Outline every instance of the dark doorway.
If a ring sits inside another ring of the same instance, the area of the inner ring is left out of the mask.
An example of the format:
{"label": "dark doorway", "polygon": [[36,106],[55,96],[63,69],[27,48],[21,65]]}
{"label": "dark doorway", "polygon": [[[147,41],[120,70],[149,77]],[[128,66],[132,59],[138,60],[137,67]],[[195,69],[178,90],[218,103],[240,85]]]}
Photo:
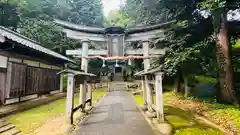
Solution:
{"label": "dark doorway", "polygon": [[122,72],[122,68],[120,67],[115,67],[115,73],[121,73]]}
{"label": "dark doorway", "polygon": [[115,71],[114,80],[117,81],[123,81],[122,70],[122,68],[120,67],[115,67]]}

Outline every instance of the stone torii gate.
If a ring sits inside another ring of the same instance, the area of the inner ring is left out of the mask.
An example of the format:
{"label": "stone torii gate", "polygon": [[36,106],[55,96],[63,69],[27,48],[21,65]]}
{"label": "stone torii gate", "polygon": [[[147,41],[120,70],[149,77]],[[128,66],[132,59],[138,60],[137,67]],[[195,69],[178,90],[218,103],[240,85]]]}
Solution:
{"label": "stone torii gate", "polygon": [[[56,23],[63,27],[63,32],[66,32],[67,37],[78,40],[81,40],[82,44],[82,48],[74,50],[67,50],[66,53],[67,55],[71,55],[82,59],[81,64],[81,69],[87,73],[88,67],[88,59],[98,58],[103,60],[103,62],[107,61],[111,61],[115,60],[117,66],[119,61],[123,61],[128,60],[131,65],[131,59],[143,59],[144,63],[144,70],[147,71],[150,67],[150,60],[149,58],[153,57],[157,57],[165,53],[165,49],[150,49],[149,45],[151,40],[164,38],[164,33],[168,30],[169,26],[175,21],[144,27],[132,28],[126,29],[119,27],[115,27],[101,28],[84,26],[78,25],[63,21],[59,20],[55,20]],[[146,92],[144,89],[145,96],[144,100],[145,100],[144,106],[148,108],[148,110],[152,110],[151,106],[153,103],[153,98],[152,93],[150,89],[148,79],[146,74],[142,79],[143,86],[145,86]],[[142,49],[131,49],[125,48],[126,42],[137,42],[142,42]],[[87,83],[86,82],[80,86],[80,96],[79,98],[80,104],[83,103],[83,99],[85,99],[86,87]],[[94,42],[105,44],[105,49],[89,49],[89,45]],[[112,67],[114,74],[116,67]]]}

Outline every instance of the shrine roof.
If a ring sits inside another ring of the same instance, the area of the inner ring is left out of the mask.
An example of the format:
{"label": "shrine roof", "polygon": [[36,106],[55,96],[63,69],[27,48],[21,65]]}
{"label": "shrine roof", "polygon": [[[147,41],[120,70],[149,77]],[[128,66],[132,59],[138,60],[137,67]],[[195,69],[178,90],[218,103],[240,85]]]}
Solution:
{"label": "shrine roof", "polygon": [[[0,26],[0,36],[2,36],[7,39],[15,42],[18,43],[19,46],[27,47],[28,50],[32,49],[42,54],[46,54],[52,57],[57,58],[63,60],[67,62],[70,62],[75,63],[74,61],[56,52],[44,47],[39,43],[20,34],[16,32],[2,26]],[[0,41],[0,43],[3,42],[5,41]]]}

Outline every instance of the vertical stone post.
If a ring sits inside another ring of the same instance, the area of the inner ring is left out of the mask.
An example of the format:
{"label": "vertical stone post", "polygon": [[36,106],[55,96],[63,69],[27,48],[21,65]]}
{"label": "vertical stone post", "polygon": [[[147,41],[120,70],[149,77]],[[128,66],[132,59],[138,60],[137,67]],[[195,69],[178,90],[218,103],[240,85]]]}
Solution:
{"label": "vertical stone post", "polygon": [[107,84],[108,90],[109,93],[111,90],[110,83],[108,82]]}
{"label": "vertical stone post", "polygon": [[[150,88],[148,80],[147,75],[144,76],[145,84],[146,98],[147,98],[146,101],[147,101],[148,109],[149,114],[153,112],[153,110],[151,106],[153,103],[153,94]],[[144,57],[148,57],[149,55],[149,49],[150,51],[149,45],[149,41],[143,41],[143,45]],[[150,59],[146,58],[144,60],[144,70],[147,71],[150,67]]]}
{"label": "vertical stone post", "polygon": [[88,111],[92,109],[92,85],[93,84],[89,83],[87,85],[87,100],[85,100],[89,102],[86,104],[86,111]]}
{"label": "vertical stone post", "polygon": [[[144,41],[142,42],[143,48],[142,47],[143,51],[144,55],[143,53],[144,57],[146,57],[150,56],[149,55],[149,49],[150,51],[149,46],[149,41]],[[150,59],[146,58],[148,59],[145,58],[144,61],[144,69],[145,71],[149,69],[150,67]]]}
{"label": "vertical stone post", "polygon": [[163,101],[163,85],[162,87],[163,74],[162,72],[159,72],[155,73],[155,84],[156,100],[156,110],[157,118],[159,122],[164,122],[164,113],[163,108],[164,110]]}
{"label": "vertical stone post", "polygon": [[66,121],[70,124],[73,124],[73,105],[74,107],[73,100],[74,96],[73,96],[75,84],[74,78],[74,74],[70,73],[68,73],[67,89],[66,105],[66,109],[67,119],[69,121]]}
{"label": "vertical stone post", "polygon": [[144,102],[142,106],[141,105],[141,109],[144,111],[147,111],[147,107],[148,109],[147,104],[146,92],[145,81],[144,83],[144,78],[142,75],[141,80],[141,89],[143,92],[143,98]]}
{"label": "vertical stone post", "polygon": [[[88,61],[86,57],[88,57],[88,48],[89,40],[82,40],[82,55],[81,66],[81,70],[84,70],[84,72],[87,72],[88,68]],[[85,107],[86,95],[87,83],[86,78],[83,79],[85,79],[83,84],[80,84],[80,93],[79,100],[79,104],[83,106],[82,111],[84,111]]]}
{"label": "vertical stone post", "polygon": [[154,111],[151,106],[154,102],[153,99],[153,94],[152,90],[151,90],[149,85],[149,81],[146,75],[144,77],[145,81],[146,93],[147,103],[148,107],[148,111],[152,113]]}
{"label": "vertical stone post", "polygon": [[63,92],[63,88],[64,76],[63,74],[60,74],[60,92]]}

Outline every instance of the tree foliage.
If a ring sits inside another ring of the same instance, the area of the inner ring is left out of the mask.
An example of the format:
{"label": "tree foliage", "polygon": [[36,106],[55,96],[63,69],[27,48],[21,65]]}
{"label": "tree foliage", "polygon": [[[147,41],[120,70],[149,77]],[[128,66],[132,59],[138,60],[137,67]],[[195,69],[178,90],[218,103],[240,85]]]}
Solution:
{"label": "tree foliage", "polygon": [[[221,18],[226,18],[227,12],[230,10],[239,8],[239,0],[225,1],[227,0],[155,0],[151,1],[143,0],[127,0],[127,4],[124,8],[124,10],[133,21],[136,26],[139,24],[143,25],[154,24],[163,22],[174,19],[178,20],[173,26],[172,30],[166,33],[167,37],[165,41],[161,41],[155,45],[160,46],[164,44],[168,49],[162,61],[156,61],[160,63],[164,62],[164,66],[170,75],[173,75],[180,71],[187,75],[199,74],[207,74],[208,72],[221,73],[219,77],[220,86],[228,86],[220,88],[222,95],[227,95],[222,97],[225,101],[223,102],[234,103],[234,94],[230,94],[233,89],[232,85],[231,60],[231,53],[224,53],[223,48],[228,48],[231,52],[231,45],[228,45],[228,38],[226,33],[218,33],[227,30]],[[219,37],[224,37],[220,41]],[[215,68],[219,66],[224,68]],[[221,48],[217,45],[223,46]],[[225,55],[218,55],[223,54]],[[218,57],[223,56],[225,57]]]}
{"label": "tree foliage", "polygon": [[128,16],[126,13],[121,10],[114,10],[110,12],[107,18],[107,25],[112,26],[117,26],[126,27],[131,26],[132,22],[132,21]]}

